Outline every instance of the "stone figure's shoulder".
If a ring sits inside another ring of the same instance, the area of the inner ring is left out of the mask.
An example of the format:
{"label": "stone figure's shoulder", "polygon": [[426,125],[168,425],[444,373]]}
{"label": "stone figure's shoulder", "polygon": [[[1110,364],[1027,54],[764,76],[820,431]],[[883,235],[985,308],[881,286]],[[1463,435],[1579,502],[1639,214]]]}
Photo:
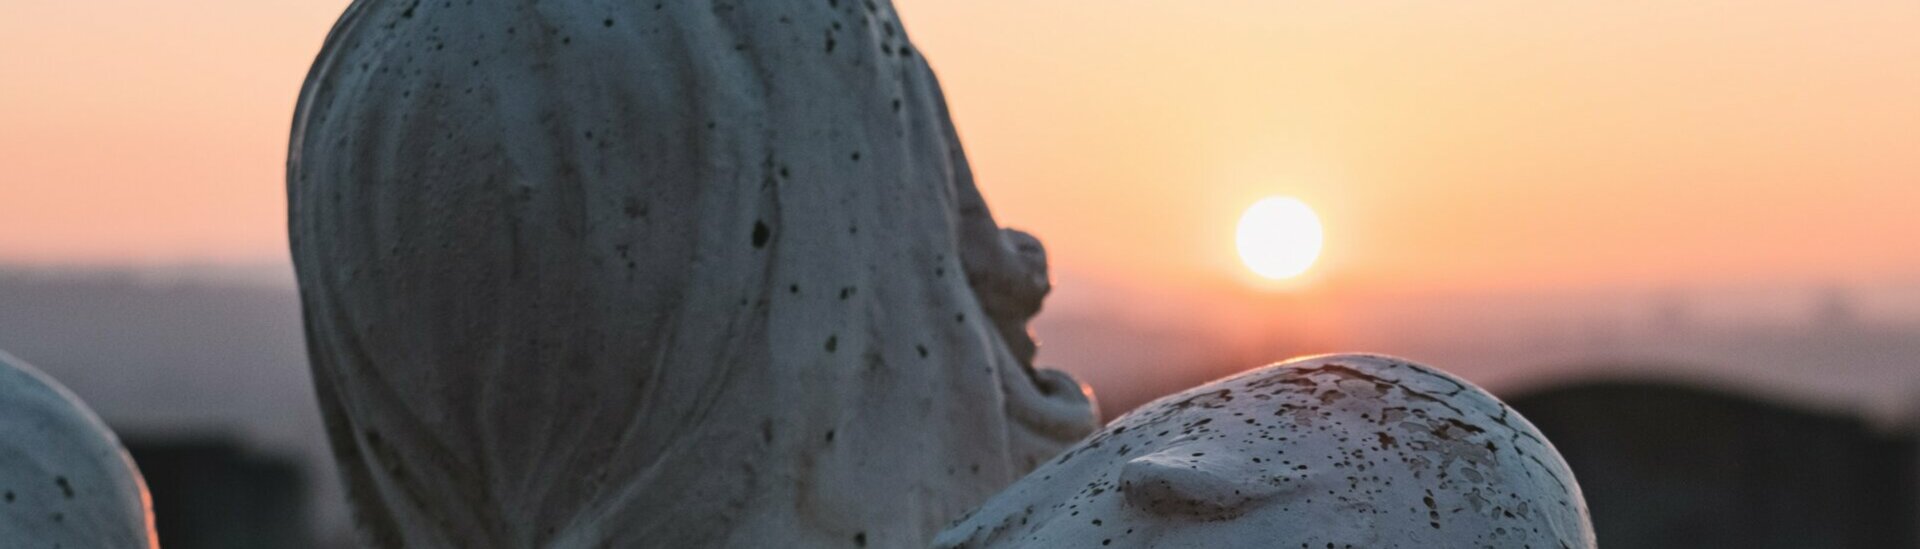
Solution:
{"label": "stone figure's shoulder", "polygon": [[940,535],[938,547],[1313,547],[1594,547],[1593,536],[1584,501],[1568,467],[1537,429],[1491,394],[1443,371],[1395,358],[1375,355],[1329,355],[1303,358],[1250,371],[1156,400],[1121,418],[1025,478]]}

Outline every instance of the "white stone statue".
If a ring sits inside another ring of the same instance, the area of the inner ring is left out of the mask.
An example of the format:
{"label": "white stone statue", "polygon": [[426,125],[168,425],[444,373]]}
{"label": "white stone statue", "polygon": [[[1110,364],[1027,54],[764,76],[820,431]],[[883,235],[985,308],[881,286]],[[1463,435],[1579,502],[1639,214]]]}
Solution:
{"label": "white stone statue", "polygon": [[365,542],[375,547],[920,547],[955,518],[1098,427],[1089,397],[1065,374],[1034,368],[1025,324],[1049,289],[1044,255],[1033,238],[997,227],[975,186],[935,78],[885,0],[591,1],[582,0],[357,0],[329,36],[300,97],[288,165],[290,228],[316,383],[331,438]]}
{"label": "white stone statue", "polygon": [[0,546],[15,547],[86,549],[157,549],[148,495],[141,476],[116,437],[92,411],[62,385],[18,359],[0,351]]}
{"label": "white stone statue", "polygon": [[[300,98],[288,164],[290,229],[319,399],[365,542],[374,547],[923,547],[955,519],[1097,428],[1090,397],[1066,375],[1036,368],[1026,324],[1049,289],[1044,252],[1032,237],[997,227],[975,185],[936,81],[885,0],[618,1],[556,0],[356,0],[329,37]],[[1157,402],[1084,442],[941,536],[948,547],[1168,546],[1592,547],[1578,489],[1556,454],[1527,423],[1481,390],[1427,368],[1376,357],[1329,357],[1260,370]]]}
{"label": "white stone statue", "polygon": [[1037,470],[940,535],[935,547],[954,549],[1150,547],[1173,548],[1460,548],[1471,547],[1592,549],[1597,545],[1580,490],[1558,453],[1527,420],[1483,390],[1440,371],[1395,358],[1372,355],[1331,355],[1299,359],[1243,373],[1155,401],[1121,418]]}

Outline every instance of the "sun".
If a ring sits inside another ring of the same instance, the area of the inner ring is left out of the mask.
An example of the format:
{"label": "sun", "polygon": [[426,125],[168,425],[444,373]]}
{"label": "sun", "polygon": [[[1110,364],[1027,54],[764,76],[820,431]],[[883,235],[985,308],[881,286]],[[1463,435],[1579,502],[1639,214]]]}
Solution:
{"label": "sun", "polygon": [[1240,218],[1236,234],[1237,249],[1243,262],[1250,270],[1263,277],[1276,280],[1295,277],[1307,271],[1317,260],[1323,245],[1323,229],[1319,218],[1307,204],[1290,197],[1276,196],[1263,199],[1250,206]]}

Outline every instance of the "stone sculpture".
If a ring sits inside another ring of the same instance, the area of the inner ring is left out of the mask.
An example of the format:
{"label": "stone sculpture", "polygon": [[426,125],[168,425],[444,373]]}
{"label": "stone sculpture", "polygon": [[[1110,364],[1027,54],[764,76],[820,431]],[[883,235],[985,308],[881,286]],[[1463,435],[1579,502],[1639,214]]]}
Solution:
{"label": "stone sculpture", "polygon": [[1357,548],[1521,547],[1590,549],[1596,546],[1581,491],[1561,457],[1530,423],[1485,391],[1443,372],[1399,359],[1372,355],[1332,355],[1298,359],[1226,378],[1144,405],[1040,468],[937,537],[936,547],[954,549],[1147,547],[1184,548],[1352,547]]}
{"label": "stone sculpture", "polygon": [[[953,520],[1096,428],[1090,396],[1065,374],[1035,368],[1026,325],[1049,290],[1045,255],[1035,238],[998,227],[977,190],[936,81],[885,0],[659,2],[355,0],[329,37],[299,98],[288,162],[290,231],[317,390],[352,503],[368,544],[379,547],[922,547]],[[1479,389],[1431,369],[1383,357],[1345,356],[1301,360],[1224,380],[1151,404],[1069,451],[940,536],[944,547],[1193,546],[1431,547],[1482,546],[1593,547],[1578,489],[1551,447],[1521,418]]]}
{"label": "stone sculpture", "polygon": [[1033,238],[997,227],[974,183],[936,80],[885,0],[598,2],[582,0],[357,0],[332,31],[304,87],[296,114],[288,163],[290,231],[316,384],[329,432],[366,543],[379,547],[912,547],[1097,426],[1089,397],[1065,374],[1034,368],[1025,324],[1049,289],[1044,254]]}
{"label": "stone sculpture", "polygon": [[86,405],[56,381],[14,357],[0,351],[0,544],[9,547],[48,547],[118,549],[158,547],[154,534],[148,495],[141,476],[116,437]]}

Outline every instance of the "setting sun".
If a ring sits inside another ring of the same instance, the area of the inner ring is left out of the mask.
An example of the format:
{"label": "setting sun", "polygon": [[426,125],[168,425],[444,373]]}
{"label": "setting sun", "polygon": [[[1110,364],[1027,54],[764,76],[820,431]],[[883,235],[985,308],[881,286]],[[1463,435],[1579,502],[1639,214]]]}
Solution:
{"label": "setting sun", "polygon": [[1323,246],[1323,230],[1319,218],[1307,204],[1291,197],[1270,197],[1261,200],[1248,208],[1239,221],[1236,238],[1239,255],[1246,266],[1260,276],[1270,279],[1286,279],[1302,274],[1317,260]]}

